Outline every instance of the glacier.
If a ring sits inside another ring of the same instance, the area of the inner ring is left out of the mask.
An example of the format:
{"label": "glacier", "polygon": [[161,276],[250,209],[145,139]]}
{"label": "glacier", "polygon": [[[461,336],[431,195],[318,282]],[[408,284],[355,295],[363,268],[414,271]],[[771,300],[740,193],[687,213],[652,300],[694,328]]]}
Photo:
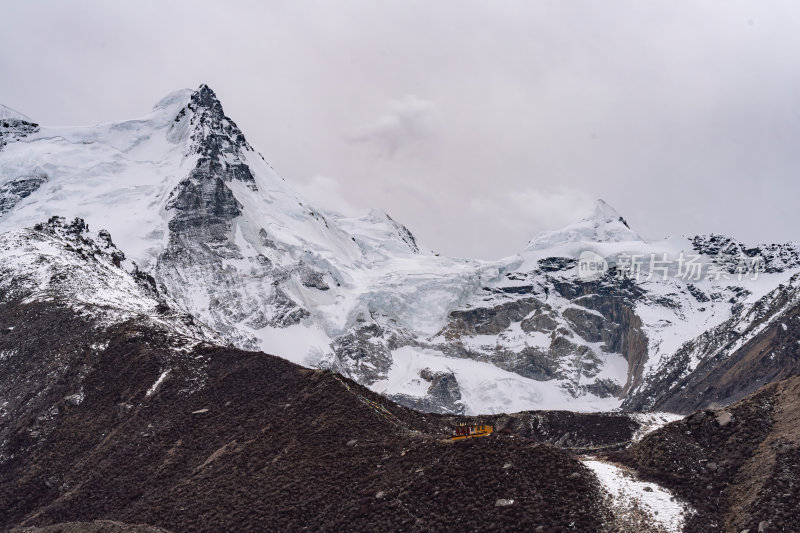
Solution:
{"label": "glacier", "polygon": [[[0,106],[0,119],[8,121],[0,143],[0,232],[21,231],[58,216],[83,219],[90,228],[105,230],[124,253],[121,265],[128,272],[149,272],[164,293],[226,342],[245,349],[266,351],[306,366],[332,369],[406,405],[429,411],[474,414],[540,409],[607,410],[623,407],[650,408],[656,396],[696,370],[702,361],[720,353],[696,348],[676,370],[674,357],[691,341],[734,322],[757,320],[749,311],[769,300],[800,271],[800,247],[796,244],[747,247],[724,236],[676,237],[653,241],[643,240],[612,207],[600,199],[586,216],[567,227],[535,236],[521,252],[492,262],[435,255],[385,212],[374,210],[360,217],[347,217],[303,200],[249,143],[209,86],[172,92],[139,119],[81,127],[46,127],[11,109]],[[723,268],[727,278],[687,280],[676,277],[630,279],[618,275],[620,256],[641,256],[644,273],[662,255],[698,255],[701,266]],[[610,260],[608,275],[589,281],[577,277],[577,258],[586,250]],[[766,267],[757,280],[735,279],[732,260],[748,253],[764,255]],[[672,381],[653,386],[668,368]]]}

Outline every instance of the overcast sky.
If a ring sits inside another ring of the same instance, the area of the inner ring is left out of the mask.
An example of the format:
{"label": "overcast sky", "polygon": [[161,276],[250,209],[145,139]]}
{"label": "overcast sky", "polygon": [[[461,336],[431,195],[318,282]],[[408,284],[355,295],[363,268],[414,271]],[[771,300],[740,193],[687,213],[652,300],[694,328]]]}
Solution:
{"label": "overcast sky", "polygon": [[491,259],[516,253],[539,231],[559,227],[581,216],[597,197],[607,200],[645,238],[723,231],[749,243],[800,239],[800,1],[549,1],[495,2],[439,1],[131,2],[21,2],[0,0],[0,101],[47,125],[76,125],[121,120],[146,114],[155,102],[173,90],[208,83],[251,143],[299,192],[320,207],[355,213],[378,206],[406,225],[426,246],[450,255]]}

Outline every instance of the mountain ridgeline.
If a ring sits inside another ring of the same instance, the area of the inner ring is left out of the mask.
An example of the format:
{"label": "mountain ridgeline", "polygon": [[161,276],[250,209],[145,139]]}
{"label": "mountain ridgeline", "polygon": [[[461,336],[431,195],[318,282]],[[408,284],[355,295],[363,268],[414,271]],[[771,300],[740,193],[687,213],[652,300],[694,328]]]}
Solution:
{"label": "mountain ridgeline", "polygon": [[[419,245],[409,230],[379,210],[354,219],[313,206],[297,195],[251,146],[209,86],[168,94],[148,115],[135,120],[82,128],[48,128],[10,110],[0,124],[0,231],[20,231],[59,216],[82,219],[90,227],[104,229],[120,249],[122,270],[145,273],[175,305],[235,348],[273,353],[309,368],[330,369],[404,405],[431,412],[472,415],[537,409],[604,410],[667,410],[681,413],[737,400],[766,383],[798,373],[798,282],[800,247],[796,244],[748,246],[721,235],[646,241],[640,238],[620,214],[600,199],[588,215],[566,228],[537,235],[520,253],[494,262],[459,260],[438,256]],[[607,260],[607,270],[589,279],[580,275],[579,259],[584,251]],[[669,269],[690,254],[704,275],[684,276]],[[621,256],[642,258],[642,276],[623,275]],[[763,261],[756,276],[742,276],[737,264],[757,258]],[[658,257],[672,260],[662,276],[652,274]]]}

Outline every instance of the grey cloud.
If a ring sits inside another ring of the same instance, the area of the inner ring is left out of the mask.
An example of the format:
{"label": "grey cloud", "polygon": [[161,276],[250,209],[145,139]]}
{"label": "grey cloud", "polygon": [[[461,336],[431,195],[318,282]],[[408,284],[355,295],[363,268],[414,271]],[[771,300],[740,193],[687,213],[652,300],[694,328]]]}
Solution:
{"label": "grey cloud", "polygon": [[0,102],[48,125],[88,124],[140,116],[169,91],[208,82],[251,142],[288,181],[313,192],[327,190],[318,203],[334,198],[330,208],[383,209],[412,230],[425,245],[451,255],[493,258],[517,252],[536,234],[581,216],[586,199],[602,197],[623,214],[638,234],[654,239],[669,234],[722,231],[749,242],[799,240],[800,140],[800,4],[792,0],[699,0],[691,2],[615,0],[473,2],[469,0],[382,2],[184,1],[131,3],[81,0],[4,3],[0,44]]}
{"label": "grey cloud", "polygon": [[437,108],[433,103],[413,95],[408,95],[403,98],[389,102],[388,111],[369,124],[360,128],[353,134],[345,137],[349,142],[374,144],[378,149],[381,156],[392,157],[400,150],[417,145],[422,142],[431,141],[438,132],[436,122]]}

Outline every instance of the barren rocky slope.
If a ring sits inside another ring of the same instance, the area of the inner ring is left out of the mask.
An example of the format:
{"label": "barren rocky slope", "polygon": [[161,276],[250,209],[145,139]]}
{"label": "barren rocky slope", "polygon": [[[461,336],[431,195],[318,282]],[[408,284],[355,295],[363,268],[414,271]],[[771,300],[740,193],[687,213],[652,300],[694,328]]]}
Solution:
{"label": "barren rocky slope", "polygon": [[736,404],[717,410],[701,410],[682,420],[668,425],[649,435],[628,449],[610,455],[613,459],[634,467],[644,477],[671,489],[678,495],[688,501],[697,512],[687,523],[685,531],[800,531],[800,516],[797,512],[800,501],[800,378],[794,377],[765,386]]}
{"label": "barren rocky slope", "polygon": [[[195,348],[186,358],[205,361],[206,385],[197,390],[185,390],[191,374],[177,365],[151,394],[164,362],[163,338],[133,322],[119,326],[104,337],[108,345],[96,356],[76,355],[86,373],[81,380],[85,393],[79,404],[66,395],[79,377],[70,371],[46,393],[54,407],[39,416],[15,418],[5,423],[6,441],[0,479],[0,505],[4,510],[2,527],[100,519],[155,525],[173,531],[264,530],[265,525],[278,530],[316,529],[338,531],[478,529],[484,523],[504,531],[525,528],[600,530],[605,516],[596,480],[567,451],[519,437],[499,435],[490,439],[455,443],[443,441],[452,426],[434,415],[421,415],[391,403],[328,372],[303,369],[281,359],[263,354],[218,348]],[[42,317],[55,325],[53,336],[75,330],[75,317],[61,309]],[[3,316],[3,327],[14,322],[24,335],[33,332],[12,318],[42,310],[25,306]],[[505,499],[515,501],[506,507],[495,505]],[[46,356],[32,362],[43,364]]]}

